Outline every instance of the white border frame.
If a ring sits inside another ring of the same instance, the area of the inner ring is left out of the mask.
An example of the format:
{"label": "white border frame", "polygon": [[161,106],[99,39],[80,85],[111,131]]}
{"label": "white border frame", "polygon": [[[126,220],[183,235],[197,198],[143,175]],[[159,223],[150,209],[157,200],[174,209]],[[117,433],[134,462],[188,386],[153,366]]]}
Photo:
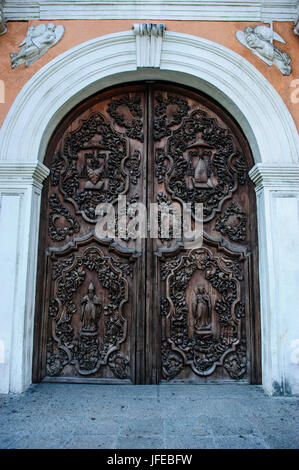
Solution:
{"label": "white border frame", "polygon": [[[161,79],[191,86],[206,93],[222,104],[238,121],[250,144],[256,165],[256,171],[250,173],[257,184],[258,223],[260,258],[261,315],[262,337],[262,368],[264,389],[271,393],[299,390],[298,375],[292,364],[273,360],[273,350],[280,348],[279,323],[283,313],[273,301],[279,293],[287,291],[282,277],[277,279],[273,268],[276,264],[276,249],[271,242],[271,234],[276,233],[279,222],[278,216],[272,210],[273,205],[272,196],[286,198],[287,193],[294,209],[293,200],[299,196],[298,171],[298,134],[292,118],[284,102],[272,86],[254,66],[233,51],[211,41],[194,36],[166,31],[162,46],[160,68],[137,68],[136,57],[136,41],[133,31],[127,31],[96,38],[77,46],[54,59],[37,72],[25,85],[14,102],[0,130],[0,194],[2,198],[5,217],[0,218],[0,233],[17,233],[17,237],[8,237],[1,246],[6,250],[3,254],[0,276],[6,286],[0,307],[0,326],[4,325],[6,346],[6,364],[0,364],[0,392],[22,392],[31,382],[31,374],[36,273],[41,182],[48,172],[42,163],[48,142],[55,128],[68,111],[85,98],[106,87],[130,81]],[[296,334],[296,301],[288,294],[288,305],[284,306],[294,312],[291,318],[285,314],[290,334]],[[18,212],[18,220],[9,211],[9,200]],[[287,248],[282,246],[278,262],[282,264]],[[299,256],[299,246],[292,245],[294,259]],[[292,218],[290,212],[290,226],[284,229],[292,231]],[[16,337],[13,324],[18,326],[18,332]],[[8,279],[7,272],[16,274]],[[294,267],[293,274],[295,286],[296,271]],[[280,204],[278,209],[282,212],[284,205]],[[11,320],[11,326],[7,322],[7,314]],[[278,166],[286,171],[277,172]]]}

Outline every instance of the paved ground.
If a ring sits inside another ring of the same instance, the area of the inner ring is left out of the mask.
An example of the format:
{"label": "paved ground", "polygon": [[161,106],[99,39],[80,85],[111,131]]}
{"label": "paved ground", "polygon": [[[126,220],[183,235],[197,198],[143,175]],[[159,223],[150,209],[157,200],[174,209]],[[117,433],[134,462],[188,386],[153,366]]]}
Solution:
{"label": "paved ground", "polygon": [[73,384],[40,384],[31,386],[24,394],[16,395],[0,396],[0,449],[48,448],[133,449],[139,448],[160,449],[243,448],[247,449],[276,448],[299,449],[299,397],[268,397],[259,386],[233,385],[212,385],[196,386],[192,385],[132,386],[109,386]]}

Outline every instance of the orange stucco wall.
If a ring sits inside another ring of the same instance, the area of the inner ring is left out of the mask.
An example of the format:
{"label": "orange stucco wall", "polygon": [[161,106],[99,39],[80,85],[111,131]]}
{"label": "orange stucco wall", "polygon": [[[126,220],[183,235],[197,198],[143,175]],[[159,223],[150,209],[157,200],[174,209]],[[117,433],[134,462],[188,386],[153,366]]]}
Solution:
{"label": "orange stucco wall", "polygon": [[[8,22],[8,32],[0,38],[0,78],[5,84],[5,103],[0,103],[0,124],[1,126],[8,111],[17,95],[28,80],[44,65],[63,52],[81,43],[99,36],[130,29],[137,20],[58,20],[53,23],[65,25],[65,33],[61,41],[43,56],[28,67],[21,65],[12,71],[11,66],[10,53],[19,51],[18,45],[25,38],[29,25],[38,25],[40,21]],[[260,24],[259,23],[249,22],[175,21],[166,21],[162,19],[153,21],[157,23],[162,22],[166,24],[167,30],[196,35],[216,42],[223,45],[240,54],[250,62],[263,74],[279,93],[290,111],[299,130],[299,103],[292,103],[291,95],[294,90],[291,86],[291,81],[299,77],[299,38],[293,34],[293,22],[274,22],[274,30],[283,37],[287,44],[276,43],[279,48],[291,57],[292,74],[284,77],[275,66],[270,67],[239,43],[235,37],[235,31],[242,30],[247,26]],[[145,19],[139,22],[151,20]],[[46,25],[49,21],[43,21]]]}

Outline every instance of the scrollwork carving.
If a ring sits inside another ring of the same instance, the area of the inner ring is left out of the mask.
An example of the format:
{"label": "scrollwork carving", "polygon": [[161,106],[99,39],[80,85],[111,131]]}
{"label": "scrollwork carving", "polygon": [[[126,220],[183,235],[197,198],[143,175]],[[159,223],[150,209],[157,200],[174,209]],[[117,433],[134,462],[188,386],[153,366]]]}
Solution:
{"label": "scrollwork carving", "polygon": [[[58,196],[54,193],[52,193],[49,199],[50,212],[49,213],[49,220],[48,231],[50,238],[54,241],[61,241],[65,240],[66,236],[70,236],[80,231],[80,226],[76,219],[70,214],[69,210],[60,203]],[[70,225],[62,227],[58,227],[55,222],[61,217],[65,218]]]}
{"label": "scrollwork carving", "polygon": [[[13,69],[21,64],[25,63],[26,67],[42,56],[52,47],[60,41],[64,33],[64,27],[61,25],[55,26],[52,22],[47,25],[43,24],[39,24],[36,26],[31,25],[28,30],[26,37],[20,44],[21,50],[17,53],[10,53],[11,61],[11,68]],[[1,33],[1,22],[0,24],[0,35]]]}
{"label": "scrollwork carving", "polygon": [[244,302],[240,301],[236,304],[235,310],[235,314],[237,318],[244,318],[246,314],[245,307],[245,306]]}
{"label": "scrollwork carving", "polygon": [[246,373],[247,369],[246,343],[243,339],[237,347],[235,351],[231,352],[224,360],[224,366],[227,371],[232,378],[239,380],[243,378]]}
{"label": "scrollwork carving", "polygon": [[172,379],[180,373],[183,369],[184,363],[182,356],[176,351],[171,350],[170,346],[165,339],[162,343],[162,377],[168,381]]}
{"label": "scrollwork carving", "polygon": [[158,210],[158,238],[163,242],[168,240],[172,240],[175,235],[181,232],[182,224],[182,220],[180,211],[173,205],[172,205],[170,200],[164,192],[159,192],[157,196]]}
{"label": "scrollwork carving", "polygon": [[247,221],[246,212],[242,211],[236,202],[237,201],[232,201],[228,207],[216,221],[215,227],[222,235],[226,235],[232,240],[236,242],[244,241],[246,237],[246,223]]}
{"label": "scrollwork carving", "polygon": [[108,365],[112,371],[115,376],[121,379],[127,379],[129,375],[129,361],[127,357],[126,357],[122,354],[118,352],[114,352],[109,355],[108,361]]}
{"label": "scrollwork carving", "polygon": [[51,163],[50,175],[51,183],[52,186],[58,186],[60,179],[60,175],[61,171],[64,166],[64,161],[62,157],[60,152],[57,152],[57,153],[54,157]]}
{"label": "scrollwork carving", "polygon": [[178,256],[162,263],[161,266],[161,279],[164,280],[169,276],[178,265],[181,261],[181,257]]}
{"label": "scrollwork carving", "polygon": [[273,41],[277,41],[285,44],[286,43],[282,37],[274,31],[272,26],[268,27],[264,25],[260,25],[256,26],[247,26],[244,31],[240,30],[236,32],[236,36],[237,40],[254,54],[262,60],[269,66],[274,65],[280,70],[283,75],[290,75],[292,70],[290,65],[291,59],[289,55],[279,50],[278,48],[274,46]]}
{"label": "scrollwork carving", "polygon": [[70,255],[69,257],[65,258],[66,259],[60,262],[57,261],[57,262],[53,264],[52,275],[52,280],[54,281],[60,276],[61,276],[63,270],[68,267],[72,265],[74,259],[74,255]]}
{"label": "scrollwork carving", "polygon": [[227,258],[224,256],[222,256],[221,260],[226,267],[227,268],[233,273],[234,277],[240,281],[243,280],[244,276],[243,272],[243,268],[239,260]]}
{"label": "scrollwork carving", "polygon": [[[196,374],[205,376],[212,374],[216,367],[223,364],[224,359],[230,351],[232,346],[240,341],[240,333],[239,324],[244,315],[242,308],[243,303],[239,297],[238,281],[234,279],[232,273],[225,272],[221,267],[220,260],[207,248],[193,249],[188,255],[181,257],[180,263],[167,261],[167,267],[162,265],[163,279],[167,281],[169,296],[161,301],[161,315],[165,317],[168,325],[169,337],[165,337],[169,343],[168,347],[162,346],[165,361],[167,362],[167,351],[173,353],[179,350],[186,359],[184,365],[189,365]],[[188,302],[187,293],[191,280],[197,271],[201,271],[201,280],[196,299],[196,304]],[[217,292],[217,297],[212,301],[207,289],[204,285],[209,287],[209,292]]]}

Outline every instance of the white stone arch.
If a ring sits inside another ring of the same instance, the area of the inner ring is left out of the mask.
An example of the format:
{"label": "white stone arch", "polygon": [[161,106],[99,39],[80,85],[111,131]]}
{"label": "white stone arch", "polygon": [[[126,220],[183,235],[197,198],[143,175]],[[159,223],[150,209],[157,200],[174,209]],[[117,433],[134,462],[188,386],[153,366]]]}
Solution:
{"label": "white stone arch", "polygon": [[[39,211],[42,182],[48,172],[42,163],[51,134],[66,113],[84,98],[108,86],[139,79],[162,79],[191,86],[203,91],[221,103],[238,121],[250,144],[256,165],[251,171],[252,178],[257,183],[261,294],[263,377],[264,388],[271,393],[276,389],[282,393],[286,392],[287,382],[292,382],[293,391],[299,384],[288,361],[289,370],[286,375],[286,362],[287,346],[278,350],[281,319],[286,313],[277,291],[282,288],[289,305],[294,301],[294,316],[296,309],[296,299],[290,300],[282,283],[283,279],[276,279],[273,269],[277,262],[283,263],[284,251],[280,251],[278,260],[274,247],[277,219],[277,214],[284,214],[286,209],[281,200],[290,200],[291,211],[295,210],[294,204],[298,195],[298,136],[294,122],[285,104],[273,87],[255,67],[236,53],[218,44],[199,37],[166,31],[163,41],[159,68],[137,68],[136,57],[136,40],[132,30],[96,38],[75,47],[60,55],[42,68],[26,83],[13,104],[0,130],[0,161],[1,203],[0,236],[1,282],[4,294],[0,307],[0,339],[4,344],[4,360],[0,365],[0,392],[21,392],[31,383],[31,375],[37,248],[38,244]],[[278,190],[283,193],[273,214],[273,191],[277,199]],[[296,293],[296,266],[293,266],[293,276],[289,282]],[[290,320],[287,327],[292,328]]]}

